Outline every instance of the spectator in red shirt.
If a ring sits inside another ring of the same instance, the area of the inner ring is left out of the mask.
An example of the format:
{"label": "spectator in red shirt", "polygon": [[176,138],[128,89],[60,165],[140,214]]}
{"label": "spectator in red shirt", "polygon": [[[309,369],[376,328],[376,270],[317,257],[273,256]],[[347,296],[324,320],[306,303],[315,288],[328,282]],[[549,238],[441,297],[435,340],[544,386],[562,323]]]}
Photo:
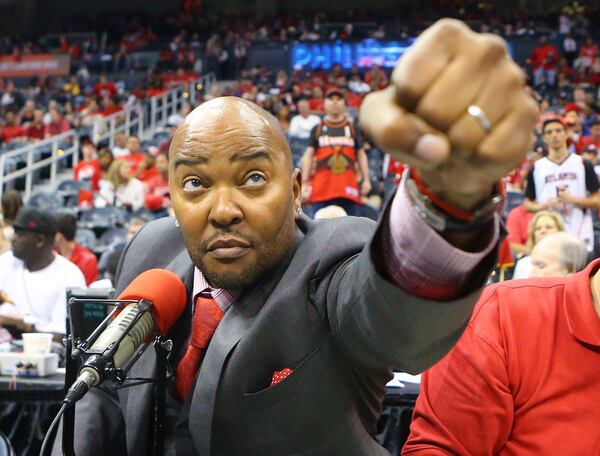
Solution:
{"label": "spectator in red shirt", "polygon": [[579,58],[576,62],[575,65],[583,74],[588,75],[592,67],[593,62],[599,54],[598,46],[596,45],[591,37],[588,37],[584,45],[580,46]]}
{"label": "spectator in red shirt", "polygon": [[113,98],[117,93],[117,89],[114,83],[110,82],[106,74],[101,74],[98,83],[95,84],[94,88],[94,92],[97,98],[102,99],[109,98]]}
{"label": "spectator in red shirt", "polygon": [[113,98],[103,98],[101,104],[102,108],[101,109],[101,115],[105,117],[109,116],[122,110],[122,108],[117,104],[115,102]]}
{"label": "spectator in red shirt", "polygon": [[323,102],[324,104],[323,92],[320,87],[315,87],[313,90],[313,97],[309,101],[309,105],[311,112],[323,112]]}
{"label": "spectator in red shirt", "polygon": [[160,152],[156,158],[156,169],[158,170],[158,174],[146,182],[146,191],[145,204],[147,208],[157,214],[166,215],[168,210],[171,206],[170,194],[168,176],[168,153]]}
{"label": "spectator in red shirt", "polygon": [[150,146],[144,155],[144,157],[138,164],[136,171],[136,177],[140,180],[145,183],[155,178],[159,173],[156,166],[156,158],[159,151],[158,147],[154,146]]}
{"label": "spectator in red shirt", "polygon": [[69,122],[67,121],[57,109],[52,109],[49,111],[50,115],[50,123],[46,126],[45,137],[47,138],[53,136],[59,135],[69,130],[70,128]]}
{"label": "spectator in red shirt", "polygon": [[69,214],[61,214],[55,217],[57,225],[57,233],[55,236],[55,247],[63,257],[67,258],[81,270],[85,278],[86,284],[88,286],[98,278],[98,265],[96,256],[89,250],[76,243],[75,238],[77,227],[77,221],[75,217]]}
{"label": "spectator in red shirt", "polygon": [[[442,360],[423,374],[420,391],[410,428],[411,433],[401,455],[495,455],[499,456],[570,455],[596,455],[600,447],[599,414],[597,405],[600,397],[600,263],[595,261],[584,270],[568,277],[549,277],[503,282],[485,289],[475,308],[470,322],[456,345]],[[568,247],[557,254],[563,270],[571,274],[582,267],[581,248]]]}
{"label": "spectator in red shirt", "polygon": [[546,82],[548,85],[553,87],[555,85],[556,75],[556,68],[560,58],[557,50],[553,45],[548,43],[546,36],[542,35],[540,38],[538,46],[534,48],[533,52],[530,58],[530,62],[534,77],[534,85],[537,87]]}
{"label": "spectator in red shirt", "polygon": [[506,228],[508,233],[506,237],[509,243],[511,252],[515,256],[529,253],[529,249],[527,246],[529,231],[529,225],[535,214],[531,212],[526,211],[524,205],[522,204],[511,210],[508,214],[506,222]]}
{"label": "spectator in red shirt", "polygon": [[137,170],[140,163],[145,158],[145,154],[141,150],[141,143],[139,137],[132,135],[127,138],[126,144],[126,148],[128,151],[128,155],[120,158],[128,161],[132,170]]}
{"label": "spectator in red shirt", "polygon": [[8,144],[13,140],[25,139],[26,135],[26,130],[20,125],[16,124],[16,115],[11,111],[7,111],[5,118],[5,123],[2,128],[1,133],[4,143]]}
{"label": "spectator in red shirt", "polygon": [[93,207],[93,195],[99,190],[99,183],[101,176],[101,172],[100,163],[97,157],[96,147],[90,143],[82,145],[82,150],[83,158],[79,162],[74,169],[74,179],[80,183],[79,196],[79,206]]}
{"label": "spectator in red shirt", "polygon": [[26,135],[28,139],[36,141],[39,140],[44,140],[45,136],[46,127],[43,122],[44,112],[40,109],[35,109],[33,120],[30,124],[26,131]]}
{"label": "spectator in red shirt", "polygon": [[591,122],[590,127],[590,136],[586,136],[582,137],[579,143],[580,145],[580,151],[584,149],[591,144],[595,145],[597,149],[600,149],[600,117],[597,117]]}

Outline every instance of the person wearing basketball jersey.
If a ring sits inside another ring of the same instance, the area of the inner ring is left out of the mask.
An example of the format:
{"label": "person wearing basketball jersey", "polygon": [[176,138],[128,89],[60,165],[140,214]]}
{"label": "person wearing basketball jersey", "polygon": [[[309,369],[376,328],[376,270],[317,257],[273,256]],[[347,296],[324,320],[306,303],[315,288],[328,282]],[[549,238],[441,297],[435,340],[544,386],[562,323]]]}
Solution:
{"label": "person wearing basketball jersey", "polygon": [[[352,121],[347,114],[344,95],[340,89],[334,88],[327,91],[324,103],[326,114],[321,123],[314,127],[311,133],[311,142],[302,160],[303,187],[309,188],[304,198],[312,205],[314,213],[327,205],[336,205],[341,207],[350,215],[359,215],[359,207],[362,203],[360,194],[367,195],[371,189],[367,157]],[[362,177],[362,183],[359,190],[358,178],[356,167],[357,163]]]}
{"label": "person wearing basketball jersey", "polygon": [[592,219],[592,211],[600,208],[600,184],[591,163],[578,155],[570,153],[567,147],[567,132],[565,127],[559,119],[553,118],[545,121],[543,125],[543,138],[548,147],[548,155],[536,162],[528,177],[528,182],[526,193],[525,209],[529,212],[535,212],[545,209],[557,210],[563,216],[568,231],[582,239],[586,245],[588,252],[592,252],[594,248],[594,237]]}

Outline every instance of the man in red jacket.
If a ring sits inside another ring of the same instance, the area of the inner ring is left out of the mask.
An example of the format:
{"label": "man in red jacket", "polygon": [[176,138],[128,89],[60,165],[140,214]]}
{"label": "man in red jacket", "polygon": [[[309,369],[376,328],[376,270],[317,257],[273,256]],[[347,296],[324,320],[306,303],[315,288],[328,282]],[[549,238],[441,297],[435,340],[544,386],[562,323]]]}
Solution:
{"label": "man in red jacket", "polygon": [[554,86],[556,77],[556,68],[560,58],[558,51],[552,44],[548,43],[546,36],[542,35],[539,41],[539,45],[535,47],[530,58],[530,62],[534,78],[534,85],[537,87],[544,83],[548,84],[550,86]]}
{"label": "man in red jacket", "polygon": [[161,151],[156,157],[156,162],[155,164],[158,174],[146,182],[146,192],[145,205],[149,210],[154,212],[158,215],[167,215],[167,211],[171,206],[171,202],[169,189],[168,172],[168,161],[167,154]]}
{"label": "man in red jacket", "polygon": [[55,236],[55,246],[61,255],[69,260],[77,266],[83,272],[87,286],[98,279],[98,265],[96,256],[89,250],[78,244],[75,240],[77,225],[75,217],[69,214],[61,214],[55,217],[57,225],[57,233]]}
{"label": "man in red jacket", "polygon": [[423,374],[420,393],[414,413],[410,436],[403,450],[403,455],[484,455],[519,456],[550,455],[573,456],[600,454],[600,335],[600,261],[596,260],[576,275],[508,281],[486,288],[475,308],[470,322],[458,343],[447,356]]}

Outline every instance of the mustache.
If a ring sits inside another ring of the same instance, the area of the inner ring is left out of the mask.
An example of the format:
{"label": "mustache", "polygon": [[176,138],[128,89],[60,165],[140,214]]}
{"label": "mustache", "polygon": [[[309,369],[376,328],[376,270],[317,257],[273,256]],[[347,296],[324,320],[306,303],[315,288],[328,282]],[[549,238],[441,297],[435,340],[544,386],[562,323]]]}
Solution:
{"label": "mustache", "polygon": [[202,242],[201,247],[202,251],[208,252],[208,247],[212,242],[225,237],[234,237],[241,240],[247,242],[250,246],[254,245],[254,240],[250,237],[236,230],[230,229],[225,229],[217,232],[212,235],[206,240]]}

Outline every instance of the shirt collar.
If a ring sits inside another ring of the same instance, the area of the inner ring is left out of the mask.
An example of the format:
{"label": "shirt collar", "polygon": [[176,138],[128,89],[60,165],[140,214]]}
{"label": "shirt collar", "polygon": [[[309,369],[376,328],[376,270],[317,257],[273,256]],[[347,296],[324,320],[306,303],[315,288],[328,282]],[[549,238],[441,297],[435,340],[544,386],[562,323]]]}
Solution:
{"label": "shirt collar", "polygon": [[600,319],[594,308],[590,279],[600,268],[600,259],[590,263],[584,270],[576,274],[569,279],[566,284],[565,301],[565,311],[570,332],[578,339],[583,342],[596,346],[600,346]]}
{"label": "shirt collar", "polygon": [[232,303],[236,300],[240,293],[240,290],[228,290],[220,288],[216,289],[211,287],[202,273],[197,267],[194,267],[194,273],[192,302],[195,302],[197,296],[201,294],[210,295],[217,303],[221,309],[225,312]]}

